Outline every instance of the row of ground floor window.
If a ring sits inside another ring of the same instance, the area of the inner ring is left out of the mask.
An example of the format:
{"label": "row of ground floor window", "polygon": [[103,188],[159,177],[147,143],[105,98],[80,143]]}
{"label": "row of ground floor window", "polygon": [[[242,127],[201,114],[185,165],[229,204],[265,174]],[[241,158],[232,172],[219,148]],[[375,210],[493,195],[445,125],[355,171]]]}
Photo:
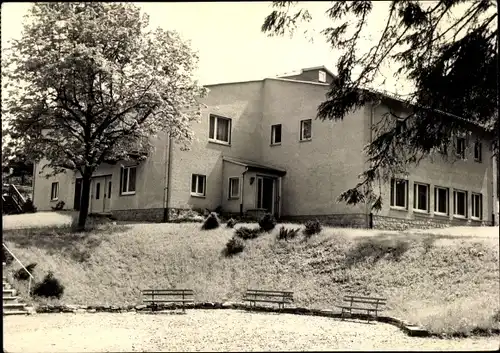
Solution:
{"label": "row of ground floor window", "polygon": [[[483,220],[483,195],[480,193],[469,192],[465,190],[451,189],[447,187],[433,186],[433,193],[431,193],[431,188],[429,184],[413,182],[413,210],[419,212],[430,212],[431,208],[431,195],[433,195],[434,201],[434,214],[449,216],[451,210],[453,217],[464,218],[468,218],[470,213],[470,218],[479,220]],[[409,190],[408,180],[398,179],[391,179],[391,186],[390,204],[392,208],[408,210]],[[450,209],[450,189],[452,192],[452,209]],[[469,193],[471,200],[469,211]]]}

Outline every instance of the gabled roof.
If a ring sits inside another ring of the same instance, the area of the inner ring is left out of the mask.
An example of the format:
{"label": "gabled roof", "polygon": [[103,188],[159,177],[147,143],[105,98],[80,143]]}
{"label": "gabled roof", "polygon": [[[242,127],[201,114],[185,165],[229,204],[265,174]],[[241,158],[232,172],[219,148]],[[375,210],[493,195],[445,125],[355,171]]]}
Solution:
{"label": "gabled roof", "polygon": [[268,172],[282,176],[286,175],[286,170],[276,167],[268,165],[264,165],[264,164],[253,161],[243,159],[232,157],[223,157],[223,161],[226,161],[235,164],[243,166],[248,168],[248,170],[259,171],[264,172]]}

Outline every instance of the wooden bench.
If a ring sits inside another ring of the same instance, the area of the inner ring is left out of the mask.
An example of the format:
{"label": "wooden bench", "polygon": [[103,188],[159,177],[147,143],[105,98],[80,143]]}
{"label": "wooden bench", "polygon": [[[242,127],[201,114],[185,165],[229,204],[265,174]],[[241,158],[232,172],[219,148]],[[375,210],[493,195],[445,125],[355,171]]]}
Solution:
{"label": "wooden bench", "polygon": [[[148,307],[151,307],[152,311],[157,311],[159,303],[182,303],[182,310],[185,311],[185,303],[194,303],[193,290],[189,289],[146,289],[141,292],[145,296],[144,303],[148,303]],[[148,298],[151,297],[151,299]]]}
{"label": "wooden bench", "polygon": [[368,317],[367,321],[370,322],[370,316],[372,313],[376,321],[378,316],[378,312],[383,311],[387,300],[383,298],[370,297],[360,296],[347,295],[343,297],[344,302],[348,302],[348,304],[341,304],[336,306],[342,309],[342,313],[341,316],[343,321],[345,317],[345,313],[352,315],[352,310],[366,311]]}
{"label": "wooden bench", "polygon": [[268,290],[264,290],[248,289],[243,300],[250,302],[250,307],[252,302],[255,308],[257,302],[270,303],[277,303],[279,308],[284,308],[284,304],[291,304],[293,301],[293,292],[289,291]]}

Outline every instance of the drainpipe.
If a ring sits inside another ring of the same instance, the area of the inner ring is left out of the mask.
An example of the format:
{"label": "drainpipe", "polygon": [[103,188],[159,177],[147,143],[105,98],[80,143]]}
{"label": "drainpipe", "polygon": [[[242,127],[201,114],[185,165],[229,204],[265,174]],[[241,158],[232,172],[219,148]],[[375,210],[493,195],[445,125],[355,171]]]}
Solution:
{"label": "drainpipe", "polygon": [[32,186],[32,194],[31,201],[32,199],[32,204],[35,205],[35,198],[34,200],[35,192],[35,183],[36,177],[35,179],[36,173],[36,164],[37,164],[34,160],[33,162],[33,169]]}
{"label": "drainpipe", "polygon": [[245,167],[245,171],[242,174],[242,182],[240,200],[240,217],[244,216],[243,215],[243,210],[244,194],[245,176],[248,170],[248,167]]}
{"label": "drainpipe", "polygon": [[[373,140],[373,127],[374,113],[375,109],[378,104],[373,104],[372,102],[370,110],[369,131],[369,143],[371,144]],[[371,209],[371,205],[366,200],[365,203],[365,211],[368,217],[367,223],[368,227],[369,228],[373,228],[373,214]]]}
{"label": "drainpipe", "polygon": [[164,209],[163,222],[167,222],[170,220],[169,213],[170,188],[171,165],[172,153],[172,140],[170,131],[167,136],[168,146],[165,150],[165,156],[164,154],[165,164],[165,175],[164,198]]}

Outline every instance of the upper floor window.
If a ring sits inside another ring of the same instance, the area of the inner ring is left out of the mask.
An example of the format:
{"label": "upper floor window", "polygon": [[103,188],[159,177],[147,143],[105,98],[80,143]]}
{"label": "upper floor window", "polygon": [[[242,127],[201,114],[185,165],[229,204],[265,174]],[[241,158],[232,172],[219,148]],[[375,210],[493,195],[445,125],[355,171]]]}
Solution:
{"label": "upper floor window", "polygon": [[199,196],[204,197],[206,192],[206,176],[204,175],[192,174],[192,178],[191,193],[192,196]]}
{"label": "upper floor window", "polygon": [[281,144],[282,134],[282,126],[281,124],[271,125],[271,143],[272,145]]}
{"label": "upper floor window", "polygon": [[391,179],[391,197],[390,204],[392,207],[403,208],[407,209],[408,189],[408,181],[399,179]]}
{"label": "upper floor window", "polygon": [[301,120],[300,125],[300,141],[304,141],[311,140],[312,138],[312,119],[304,119],[306,120]]}
{"label": "upper floor window", "polygon": [[209,140],[215,142],[225,144],[231,144],[231,119],[218,116],[214,115],[210,115],[210,119],[209,126],[210,124],[209,133]]}
{"label": "upper floor window", "polygon": [[478,162],[482,162],[482,143],[478,141],[477,140],[474,144],[474,160]]}
{"label": "upper floor window", "polygon": [[58,182],[53,182],[51,186],[51,201],[53,201],[58,200],[58,196],[59,184]]}
{"label": "upper floor window", "polygon": [[457,137],[455,141],[455,149],[456,155],[462,159],[465,159],[466,143],[466,139],[462,137]]}
{"label": "upper floor window", "polygon": [[326,82],[326,75],[325,71],[319,71],[318,74],[318,81],[324,83]]}
{"label": "upper floor window", "polygon": [[121,170],[121,194],[124,195],[128,195],[135,194],[136,188],[136,169],[138,169],[135,166],[131,167],[123,167]]}

